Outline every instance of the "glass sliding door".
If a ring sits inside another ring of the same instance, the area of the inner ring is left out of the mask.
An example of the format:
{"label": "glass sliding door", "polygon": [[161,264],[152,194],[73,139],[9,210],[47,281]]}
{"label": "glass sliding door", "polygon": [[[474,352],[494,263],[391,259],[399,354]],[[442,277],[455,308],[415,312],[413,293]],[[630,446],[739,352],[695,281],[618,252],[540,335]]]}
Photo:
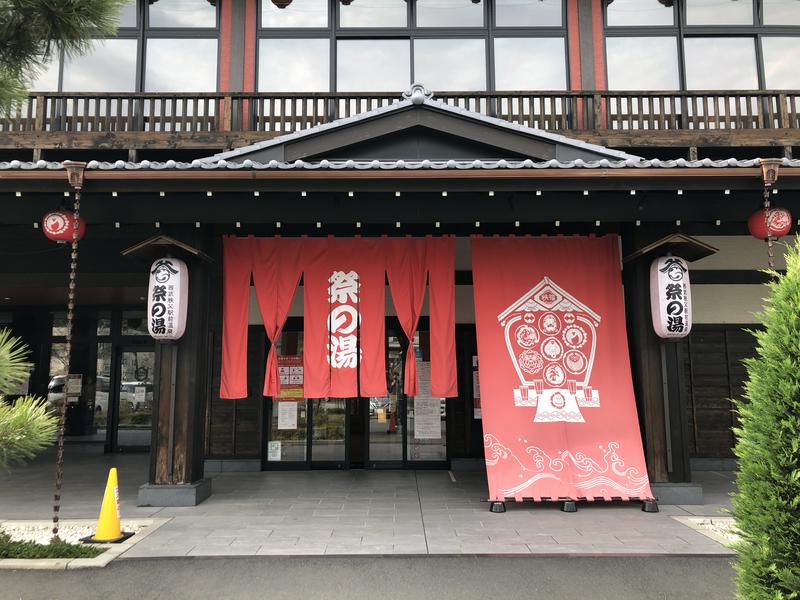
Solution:
{"label": "glass sliding door", "polygon": [[348,399],[324,398],[322,399],[311,399],[312,429],[311,459],[317,466],[346,467],[347,451],[347,434],[349,429],[347,419],[349,412]]}
{"label": "glass sliding door", "polygon": [[277,343],[276,350],[278,365],[278,375],[281,385],[280,397],[267,399],[267,443],[265,460],[270,468],[295,468],[307,466],[308,456],[309,411],[308,402],[303,395],[303,332],[289,331],[282,334]]}
{"label": "glass sliding door", "polygon": [[118,354],[116,387],[115,394],[115,426],[113,434],[114,451],[148,451],[150,446],[153,417],[153,389],[155,365],[155,351],[151,349],[123,349]]}
{"label": "glass sliding door", "polygon": [[384,397],[369,397],[368,423],[369,441],[368,449],[370,466],[378,466],[380,462],[385,466],[399,466],[403,459],[403,422],[401,416],[403,389],[402,381],[403,375],[403,351],[401,342],[398,336],[389,333],[387,341],[387,383],[388,395]]}
{"label": "glass sliding door", "polygon": [[[387,395],[382,397],[338,398],[305,398],[302,385],[303,333],[299,331],[285,331],[278,343],[278,363],[282,398],[266,399],[264,469],[329,468],[401,468],[405,466],[438,466],[447,461],[446,401],[442,398],[433,398],[430,393],[430,360],[429,337],[427,331],[417,332],[410,350],[398,326],[386,330]],[[418,392],[416,397],[405,397],[404,366],[409,352],[413,352],[417,360]]]}

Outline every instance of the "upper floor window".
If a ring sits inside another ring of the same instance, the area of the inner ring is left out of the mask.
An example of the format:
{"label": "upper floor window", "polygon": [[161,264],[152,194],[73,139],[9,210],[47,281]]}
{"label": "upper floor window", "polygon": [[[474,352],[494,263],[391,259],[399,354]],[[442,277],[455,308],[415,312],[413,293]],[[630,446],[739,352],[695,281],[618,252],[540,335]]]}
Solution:
{"label": "upper floor window", "polygon": [[217,22],[216,0],[148,0],[148,20],[150,28],[216,28]]}
{"label": "upper floor window", "polygon": [[671,0],[606,0],[607,7],[606,12],[606,22],[608,26],[665,26],[674,24],[674,12]]}
{"label": "upper floor window", "polygon": [[567,85],[565,1],[557,0],[261,0],[257,82],[258,91],[281,92],[297,91],[400,92],[414,82],[419,82],[435,92],[526,89],[565,90]]}
{"label": "upper floor window", "polygon": [[[119,16],[119,28],[116,36],[93,40],[87,52],[76,57],[54,56],[49,66],[31,82],[31,89],[37,91],[103,92],[166,91],[215,91],[217,87],[217,72],[218,20],[215,2],[207,0],[135,0],[123,6]],[[188,28],[193,28],[190,37],[186,34]]]}
{"label": "upper floor window", "polygon": [[800,80],[788,66],[800,45],[800,27],[791,27],[800,24],[800,3],[796,0],[604,0],[606,5],[605,20],[605,41],[609,88],[623,90],[738,90],[800,87]]}
{"label": "upper floor window", "polygon": [[753,0],[686,0],[686,25],[752,25],[754,21],[754,9]]}
{"label": "upper floor window", "polygon": [[800,3],[796,0],[763,0],[762,7],[763,25],[778,25],[783,26],[800,25]]}

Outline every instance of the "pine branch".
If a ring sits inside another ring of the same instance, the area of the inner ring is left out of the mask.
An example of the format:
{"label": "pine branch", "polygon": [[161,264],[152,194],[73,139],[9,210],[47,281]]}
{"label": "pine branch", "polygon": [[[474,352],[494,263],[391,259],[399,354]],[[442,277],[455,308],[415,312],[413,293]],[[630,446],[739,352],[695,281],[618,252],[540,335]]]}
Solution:
{"label": "pine branch", "polygon": [[0,397],[0,470],[5,470],[10,466],[30,459],[41,450],[53,442],[57,426],[57,419],[55,415],[47,412],[45,404],[42,399],[30,396],[20,398],[13,404],[7,404]]}
{"label": "pine branch", "polygon": [[[91,48],[92,38],[115,33],[121,7],[131,0],[0,0],[0,114],[10,112],[21,98],[20,87],[25,87],[48,63],[51,57],[63,51],[67,57],[80,55]],[[7,83],[13,87],[6,88]]]}
{"label": "pine branch", "polygon": [[20,338],[13,337],[8,329],[0,329],[0,394],[11,393],[28,377],[32,364],[27,360],[29,351]]}

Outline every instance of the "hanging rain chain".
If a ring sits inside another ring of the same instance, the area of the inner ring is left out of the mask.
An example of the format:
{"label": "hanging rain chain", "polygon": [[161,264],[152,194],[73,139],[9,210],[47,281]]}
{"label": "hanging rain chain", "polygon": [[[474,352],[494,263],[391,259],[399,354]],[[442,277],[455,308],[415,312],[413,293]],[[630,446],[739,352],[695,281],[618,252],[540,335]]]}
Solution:
{"label": "hanging rain chain", "polygon": [[761,159],[760,164],[762,173],[763,191],[763,205],[765,224],[768,259],[768,265],[770,270],[774,270],[774,241],[776,238],[772,229],[771,216],[771,199],[772,189],[777,181],[780,166],[783,162],[779,159]]}
{"label": "hanging rain chain", "polygon": [[64,444],[69,378],[71,364],[72,336],[74,316],[76,280],[80,218],[80,203],[84,164],[65,161],[64,165],[67,170],[70,185],[75,189],[74,198],[74,217],[71,245],[66,324],[64,392],[59,403],[59,416],[57,430],[57,451],[53,515],[53,540],[59,540],[59,514],[61,502],[61,490],[63,482]]}
{"label": "hanging rain chain", "polygon": [[768,265],[770,270],[774,270],[774,248],[773,244],[775,238],[770,226],[770,198],[771,190],[769,187],[765,187],[763,194],[764,197],[763,202],[765,223],[767,235],[766,239],[768,258]]}

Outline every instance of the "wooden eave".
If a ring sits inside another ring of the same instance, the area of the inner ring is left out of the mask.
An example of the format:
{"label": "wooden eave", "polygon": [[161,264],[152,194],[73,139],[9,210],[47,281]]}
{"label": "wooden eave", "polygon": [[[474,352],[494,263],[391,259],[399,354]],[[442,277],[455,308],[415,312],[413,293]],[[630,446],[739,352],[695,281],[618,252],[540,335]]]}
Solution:
{"label": "wooden eave", "polygon": [[[608,192],[692,190],[696,191],[745,190],[761,191],[762,187],[761,167],[696,167],[690,168],[564,168],[529,169],[378,170],[235,170],[231,169],[187,170],[85,170],[84,175],[84,193],[125,192],[245,192],[262,191],[301,192],[395,191],[418,192],[458,192],[492,190],[499,192],[568,191],[601,191]],[[0,173],[0,192],[62,192],[69,189],[65,172],[60,170],[44,171],[7,170]],[[776,188],[786,191],[800,189],[800,168],[782,168]]]}

